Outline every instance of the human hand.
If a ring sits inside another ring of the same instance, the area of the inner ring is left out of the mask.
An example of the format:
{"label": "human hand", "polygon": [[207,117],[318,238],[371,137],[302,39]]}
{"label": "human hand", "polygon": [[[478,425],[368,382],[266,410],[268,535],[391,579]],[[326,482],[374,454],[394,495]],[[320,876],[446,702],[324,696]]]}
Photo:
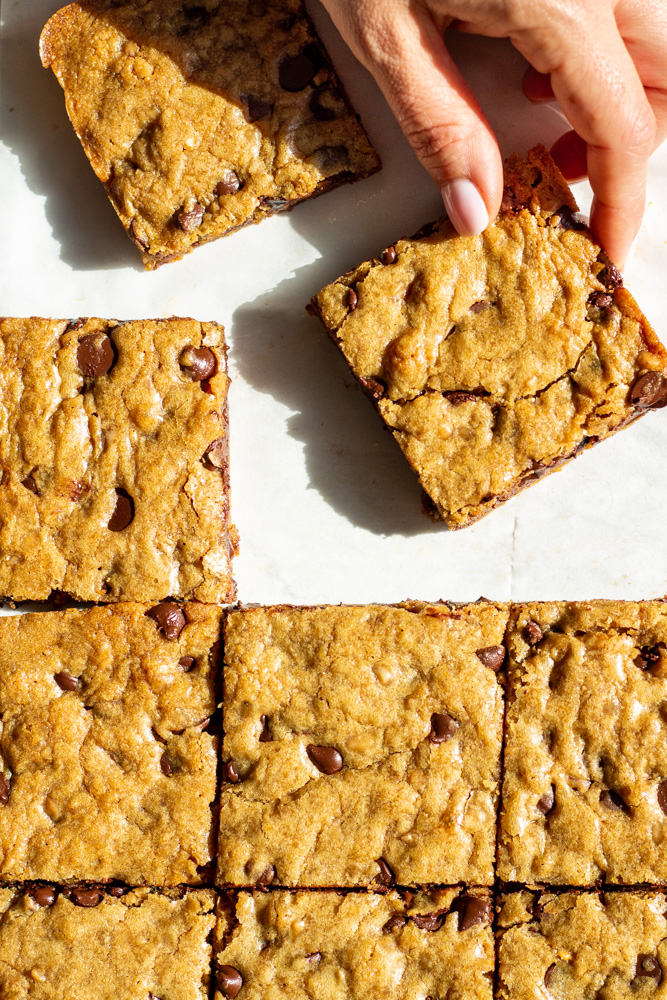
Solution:
{"label": "human hand", "polygon": [[530,64],[523,83],[524,93],[532,102],[557,99],[573,130],[560,138],[551,151],[569,181],[588,174],[594,193],[590,226],[612,259],[622,265],[640,226],[645,206],[647,159],[667,134],[667,0],[321,0],[356,56],[374,75],[416,153],[441,190],[447,213],[459,234],[479,234],[499,210],[503,190],[502,161],[494,134],[476,99],[447,51],[443,32],[453,24],[459,31],[509,39]]}

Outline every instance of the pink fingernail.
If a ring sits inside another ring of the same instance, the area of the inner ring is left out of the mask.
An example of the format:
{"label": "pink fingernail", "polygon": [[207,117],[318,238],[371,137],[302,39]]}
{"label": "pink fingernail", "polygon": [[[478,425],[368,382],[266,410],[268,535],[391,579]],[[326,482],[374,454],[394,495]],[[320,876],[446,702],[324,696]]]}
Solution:
{"label": "pink fingernail", "polygon": [[489,215],[484,201],[479,191],[473,182],[466,178],[455,178],[442,186],[441,192],[447,213],[454,227],[461,236],[472,236],[480,233],[489,225]]}

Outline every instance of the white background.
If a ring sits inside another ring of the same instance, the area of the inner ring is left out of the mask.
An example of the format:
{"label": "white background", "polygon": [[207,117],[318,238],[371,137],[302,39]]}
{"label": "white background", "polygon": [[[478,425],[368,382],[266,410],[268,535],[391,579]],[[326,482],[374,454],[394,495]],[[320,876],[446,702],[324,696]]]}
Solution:
{"label": "white background", "polygon": [[[513,500],[471,528],[452,533],[423,515],[417,480],[318,323],[303,311],[311,295],[331,279],[443,212],[437,192],[413,156],[371,78],[354,61],[316,0],[308,4],[353,100],[385,165],[381,173],[203,248],[153,273],[145,272],[69,126],[59,85],[38,59],[38,36],[58,0],[2,0],[0,39],[0,314],[64,317],[91,315],[122,319],[179,315],[224,322],[230,343],[233,517],[241,532],[242,553],[235,566],[243,602],[390,602],[410,597],[422,599],[656,597],[667,592],[667,539],[664,498],[667,484],[667,410],[652,414]],[[555,107],[532,108],[519,93],[524,61],[506,43],[461,37],[452,43],[456,58],[476,88],[506,155],[541,141],[549,145],[565,127]],[[667,336],[667,149],[652,160],[647,218],[625,280],[660,335]],[[574,192],[586,211],[590,198],[586,184]]]}

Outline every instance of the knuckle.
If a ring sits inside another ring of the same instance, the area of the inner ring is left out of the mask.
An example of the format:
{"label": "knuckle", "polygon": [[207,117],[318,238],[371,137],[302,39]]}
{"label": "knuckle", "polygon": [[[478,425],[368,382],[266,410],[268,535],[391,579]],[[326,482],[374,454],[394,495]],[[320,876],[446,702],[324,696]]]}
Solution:
{"label": "knuckle", "polygon": [[404,131],[413,149],[424,166],[433,173],[445,173],[457,158],[457,151],[469,140],[471,130],[462,123],[458,122],[434,125],[420,125],[416,123],[410,123],[404,124]]}
{"label": "knuckle", "polygon": [[644,108],[638,108],[634,114],[630,117],[626,124],[621,137],[625,146],[635,152],[641,153],[646,150],[651,151],[655,142],[656,132],[656,123],[655,116],[647,104]]}

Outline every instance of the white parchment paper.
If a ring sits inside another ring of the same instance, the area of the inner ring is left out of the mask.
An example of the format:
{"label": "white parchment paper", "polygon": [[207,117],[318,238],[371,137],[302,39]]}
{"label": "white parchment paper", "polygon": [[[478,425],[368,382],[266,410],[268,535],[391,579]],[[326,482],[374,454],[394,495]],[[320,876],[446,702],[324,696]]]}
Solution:
{"label": "white parchment paper", "polygon": [[[664,496],[667,483],[667,410],[652,414],[513,500],[472,528],[451,533],[422,514],[418,482],[317,321],[307,316],[303,306],[323,284],[441,213],[440,197],[408,147],[371,78],[350,55],[317,1],[308,4],[353,100],[385,164],[382,173],[196,251],[183,261],[146,274],[67,122],[61,88],[38,59],[38,36],[58,0],[2,0],[0,12],[0,312],[6,315],[101,316],[122,319],[182,315],[224,322],[230,343],[233,513],[243,544],[235,570],[243,602],[357,602],[423,599],[653,597],[667,592],[667,539]],[[556,107],[531,108],[518,90],[525,63],[507,43],[468,38],[454,40],[455,57],[476,88],[506,154],[541,141],[548,145],[565,129]],[[652,161],[648,210],[636,253],[626,272],[626,282],[663,339],[667,334],[667,148]],[[586,185],[578,185],[575,193],[585,211],[591,197]]]}

